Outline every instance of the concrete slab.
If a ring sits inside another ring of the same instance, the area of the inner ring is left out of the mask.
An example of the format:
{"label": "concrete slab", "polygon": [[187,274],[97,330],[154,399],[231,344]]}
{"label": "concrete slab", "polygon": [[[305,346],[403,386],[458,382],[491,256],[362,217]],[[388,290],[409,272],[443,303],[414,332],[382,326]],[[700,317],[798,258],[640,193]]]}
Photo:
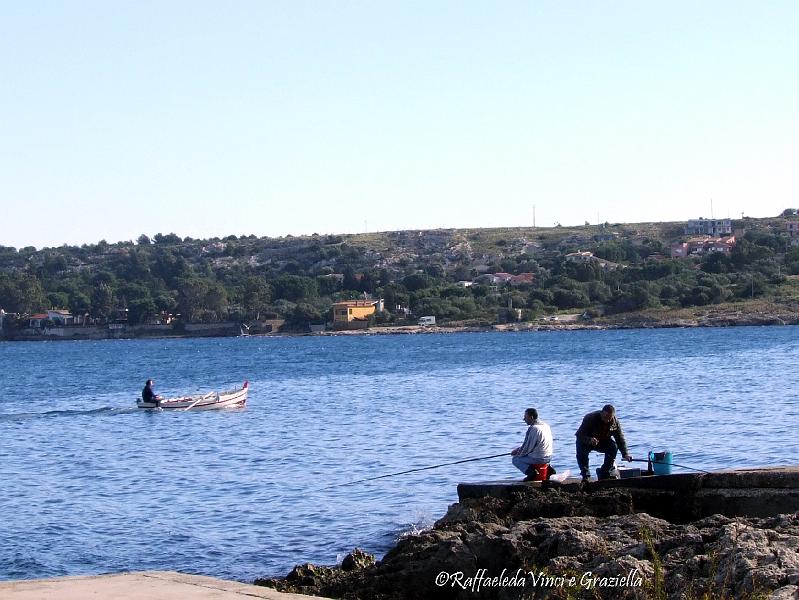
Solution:
{"label": "concrete slab", "polygon": [[[591,493],[605,489],[623,489],[631,495],[635,510],[675,522],[685,522],[716,514],[730,516],[765,517],[799,511],[799,466],[749,468],[705,473],[682,473],[596,481],[583,485],[571,478],[562,483],[548,482],[550,487],[572,492],[582,491]],[[467,483],[458,484],[458,496],[461,501],[471,498],[494,497],[507,500],[517,494],[536,494],[547,488],[539,482],[524,482],[517,480]]]}
{"label": "concrete slab", "polygon": [[283,593],[264,587],[223,580],[211,577],[184,574],[168,571],[148,571],[122,574],[0,582],[0,597],[4,600],[232,600],[259,598],[270,600],[306,600],[319,597]]}

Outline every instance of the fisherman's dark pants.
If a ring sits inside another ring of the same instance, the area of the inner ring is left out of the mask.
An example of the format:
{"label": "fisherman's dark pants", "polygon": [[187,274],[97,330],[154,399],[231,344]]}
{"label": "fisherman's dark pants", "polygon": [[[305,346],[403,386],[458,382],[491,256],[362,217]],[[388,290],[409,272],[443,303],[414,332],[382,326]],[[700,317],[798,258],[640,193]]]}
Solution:
{"label": "fisherman's dark pants", "polygon": [[576,445],[576,455],[577,461],[582,477],[590,476],[589,463],[589,455],[591,451],[596,451],[604,454],[604,461],[601,470],[606,477],[609,473],[617,455],[618,451],[617,445],[612,438],[602,441],[595,447],[577,440]]}

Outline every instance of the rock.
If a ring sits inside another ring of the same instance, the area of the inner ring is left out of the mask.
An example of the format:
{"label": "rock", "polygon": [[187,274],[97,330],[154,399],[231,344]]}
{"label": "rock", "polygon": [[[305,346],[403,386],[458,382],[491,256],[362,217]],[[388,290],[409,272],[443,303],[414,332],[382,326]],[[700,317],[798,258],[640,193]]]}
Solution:
{"label": "rock", "polygon": [[285,578],[256,581],[280,590],[338,598],[389,600],[412,599],[507,600],[521,598],[656,598],[747,597],[797,598],[799,582],[799,513],[763,518],[732,518],[716,515],[686,524],[673,523],[642,513],[632,513],[628,494],[623,490],[602,490],[594,494],[534,489],[506,498],[469,498],[451,507],[432,529],[403,539],[378,562],[358,548],[346,557],[339,568],[299,565]]}
{"label": "rock", "polygon": [[373,555],[366,553],[358,548],[356,548],[351,552],[342,560],[341,569],[345,571],[350,571],[367,568],[374,565],[376,561]]}
{"label": "rock", "polygon": [[799,596],[799,587],[793,585],[789,585],[780,588],[774,591],[768,596],[768,600],[796,600]]}

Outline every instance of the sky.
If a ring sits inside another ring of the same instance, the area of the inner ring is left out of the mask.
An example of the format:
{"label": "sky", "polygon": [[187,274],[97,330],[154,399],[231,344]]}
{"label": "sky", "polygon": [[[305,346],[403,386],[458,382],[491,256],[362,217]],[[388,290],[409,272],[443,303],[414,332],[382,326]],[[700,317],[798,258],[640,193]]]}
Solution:
{"label": "sky", "polygon": [[437,228],[576,225],[601,222],[677,221],[703,217],[772,216],[799,203],[799,4],[795,1],[507,1],[253,1],[19,2],[0,0],[0,246],[40,247],[137,239],[142,234],[171,233],[199,238],[239,235],[275,236]]}

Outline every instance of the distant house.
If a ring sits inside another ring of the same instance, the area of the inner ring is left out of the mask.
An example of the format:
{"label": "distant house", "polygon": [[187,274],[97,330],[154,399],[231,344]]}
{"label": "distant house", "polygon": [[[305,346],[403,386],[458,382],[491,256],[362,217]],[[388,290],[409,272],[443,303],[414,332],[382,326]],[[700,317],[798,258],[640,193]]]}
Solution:
{"label": "distant house", "polygon": [[512,275],[508,274],[508,278],[507,280],[497,274],[486,273],[475,278],[474,282],[481,285],[494,286],[505,283]]}
{"label": "distant house", "polygon": [[703,253],[714,252],[719,252],[729,256],[736,244],[736,239],[732,236],[722,238],[717,238],[705,243],[702,249]]}
{"label": "distant house", "polygon": [[46,313],[39,313],[29,316],[29,327],[35,329],[41,329],[49,318],[49,315]]}
{"label": "distant house", "polygon": [[704,236],[689,239],[685,242],[676,243],[671,245],[670,250],[670,254],[671,258],[686,258],[690,256],[700,256],[712,252],[719,252],[726,255],[730,255],[736,243],[734,235],[722,238],[715,238]]}
{"label": "distant house", "polygon": [[85,317],[80,315],[76,316],[71,314],[68,310],[55,309],[49,310],[45,313],[34,314],[29,317],[29,327],[33,329],[42,329],[48,321],[52,326],[63,327],[81,325],[85,324]]}
{"label": "distant house", "polygon": [[685,228],[685,235],[705,235],[715,237],[730,235],[732,231],[731,219],[708,219],[701,218],[694,220],[689,220]]}
{"label": "distant house", "polygon": [[535,283],[535,274],[531,273],[522,273],[513,276],[509,281],[510,285],[515,287],[523,285],[531,285]]}
{"label": "distant house", "polygon": [[688,246],[688,242],[680,242],[670,245],[670,254],[671,258],[685,258],[689,256]]}
{"label": "distant house", "polygon": [[49,319],[56,325],[61,326],[73,325],[76,324],[76,317],[72,315],[69,311],[65,310],[48,310],[47,314]]}
{"label": "distant house", "polygon": [[598,264],[600,268],[606,271],[615,271],[623,265],[594,256],[592,252],[588,251],[577,251],[579,252],[570,253],[565,256],[565,260],[568,262],[577,263],[585,263],[594,262]]}
{"label": "distant house", "polygon": [[367,300],[356,300],[337,302],[332,305],[333,319],[333,328],[336,330],[359,329],[363,329],[368,327],[368,320],[369,316],[377,312],[382,312],[383,308],[383,303],[382,299],[378,300],[365,299]]}
{"label": "distant house", "polygon": [[565,259],[567,262],[578,263],[584,263],[589,262],[597,258],[589,251],[579,251],[567,254],[566,253]]}
{"label": "distant house", "polygon": [[474,281],[469,281],[464,280],[456,282],[458,283],[455,284],[460,287],[466,288],[471,287],[474,285]]}

